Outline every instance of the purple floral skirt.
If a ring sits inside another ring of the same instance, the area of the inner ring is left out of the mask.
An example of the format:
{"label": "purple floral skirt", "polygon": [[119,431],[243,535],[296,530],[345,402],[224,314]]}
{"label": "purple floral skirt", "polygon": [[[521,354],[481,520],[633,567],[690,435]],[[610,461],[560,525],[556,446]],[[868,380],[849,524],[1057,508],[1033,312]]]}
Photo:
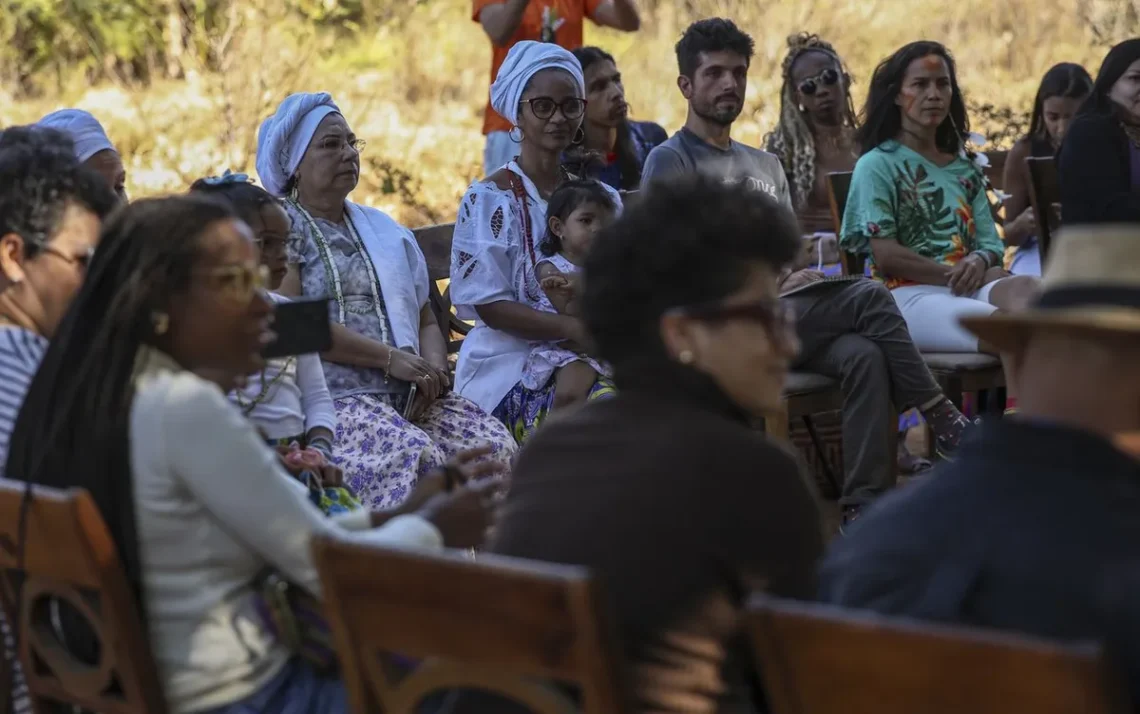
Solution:
{"label": "purple floral skirt", "polygon": [[387,396],[374,394],[361,394],[334,400],[338,421],[332,462],[344,471],[347,484],[367,509],[383,509],[397,506],[409,496],[419,477],[438,467],[462,450],[488,445],[492,447],[491,459],[510,464],[518,447],[504,425],[465,398],[452,394],[437,399],[417,423],[406,421]]}

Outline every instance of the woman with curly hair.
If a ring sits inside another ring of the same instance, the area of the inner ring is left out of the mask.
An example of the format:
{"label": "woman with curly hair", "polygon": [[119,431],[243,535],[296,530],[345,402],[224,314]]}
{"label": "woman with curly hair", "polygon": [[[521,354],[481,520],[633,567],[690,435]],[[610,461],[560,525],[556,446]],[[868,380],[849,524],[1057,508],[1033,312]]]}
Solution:
{"label": "woman with curly hair", "polygon": [[858,156],[854,139],[856,116],[849,90],[851,79],[833,46],[814,34],[801,33],[788,37],[788,53],[783,61],[779,124],[765,139],[766,149],[780,158],[791,190],[793,203],[803,229],[809,232],[831,232],[834,228],[829,207],[826,174],[832,172],[852,171]]}

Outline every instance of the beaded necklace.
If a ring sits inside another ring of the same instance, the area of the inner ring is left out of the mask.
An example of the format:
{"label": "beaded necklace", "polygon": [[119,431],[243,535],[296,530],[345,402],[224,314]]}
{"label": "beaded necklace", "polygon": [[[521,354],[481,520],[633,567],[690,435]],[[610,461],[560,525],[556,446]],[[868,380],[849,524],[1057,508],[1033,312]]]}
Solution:
{"label": "beaded necklace", "polygon": [[265,370],[262,371],[262,385],[259,394],[251,400],[247,402],[241,389],[236,389],[234,393],[237,403],[241,409],[244,416],[248,417],[256,407],[267,398],[271,390],[283,380],[285,376],[293,367],[296,361],[296,357],[288,357],[281,366],[281,368],[275,376],[267,382],[265,378]]}
{"label": "beaded necklace", "polygon": [[[287,201],[304,217],[309,230],[309,236],[317,247],[328,281],[333,287],[334,297],[338,306],[338,323],[345,325],[346,308],[339,271],[331,255],[331,250],[327,239],[307,210],[295,200],[291,198]],[[381,307],[380,289],[376,275],[375,267],[347,211],[344,215],[346,225],[354,246],[368,264],[367,272],[373,301],[372,305],[380,325],[380,342],[384,344],[392,344],[388,330],[388,320]]]}

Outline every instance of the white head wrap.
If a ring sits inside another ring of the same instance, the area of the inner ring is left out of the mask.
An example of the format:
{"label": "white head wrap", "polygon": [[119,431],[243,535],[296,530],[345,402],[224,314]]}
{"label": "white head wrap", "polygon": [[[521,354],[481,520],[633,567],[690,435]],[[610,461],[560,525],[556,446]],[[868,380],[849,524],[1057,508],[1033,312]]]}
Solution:
{"label": "white head wrap", "polygon": [[512,47],[504,60],[490,89],[491,107],[513,125],[517,125],[519,104],[525,88],[531,77],[542,70],[554,68],[568,72],[578,85],[581,96],[585,96],[585,85],[581,65],[571,52],[555,44],[521,40]]}
{"label": "white head wrap", "polygon": [[276,196],[283,196],[287,184],[301,162],[319,124],[328,114],[341,112],[329,93],[295,93],[286,98],[272,115],[261,124],[258,135],[256,167],[262,185],[268,192]]}
{"label": "white head wrap", "polygon": [[82,163],[99,152],[108,149],[115,151],[115,147],[110,141],[100,123],[88,112],[77,109],[64,109],[49,114],[42,118],[36,125],[53,129],[63,132],[71,138],[74,145],[76,159]]}

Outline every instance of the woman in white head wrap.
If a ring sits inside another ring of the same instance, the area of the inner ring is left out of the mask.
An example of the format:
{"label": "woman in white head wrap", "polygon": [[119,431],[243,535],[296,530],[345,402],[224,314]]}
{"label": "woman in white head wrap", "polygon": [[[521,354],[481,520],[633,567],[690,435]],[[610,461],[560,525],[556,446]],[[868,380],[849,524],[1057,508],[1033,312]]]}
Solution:
{"label": "woman in white head wrap", "polygon": [[[554,389],[553,379],[537,390],[527,389],[520,380],[533,342],[570,343],[578,352],[587,341],[584,327],[578,318],[538,310],[543,294],[535,276],[536,250],[546,230],[546,201],[568,174],[560,164],[562,153],[575,141],[581,141],[585,104],[585,90],[580,64],[571,53],[554,44],[525,41],[513,45],[490,90],[493,109],[512,122],[511,137],[520,144],[518,157],[488,177],[472,184],[461,201],[454,233],[451,272],[451,296],[461,318],[477,321],[461,347],[456,374],[456,390],[505,423],[520,443],[530,435],[553,405]],[[590,399],[612,393],[610,381],[600,378],[590,392]],[[620,206],[618,195],[613,191],[614,202]]]}
{"label": "woman in white head wrap", "polygon": [[63,109],[46,115],[37,124],[55,129],[67,134],[73,141],[77,160],[103,177],[123,202],[127,201],[125,186],[126,173],[120,155],[108,137],[99,121],[88,112],[78,109]]}
{"label": "woman in white head wrap", "polygon": [[282,196],[292,224],[288,240],[289,272],[279,290],[284,295],[328,299],[333,326],[333,346],[321,359],[337,416],[336,442],[332,462],[343,469],[348,486],[372,509],[400,505],[418,479],[464,449],[489,446],[495,462],[508,464],[517,447],[506,428],[471,402],[451,392],[445,340],[429,303],[427,264],[412,233],[382,212],[346,200],[359,181],[361,143],[328,93],[297,93],[287,98],[260,128],[256,166],[263,185],[273,195]]}

